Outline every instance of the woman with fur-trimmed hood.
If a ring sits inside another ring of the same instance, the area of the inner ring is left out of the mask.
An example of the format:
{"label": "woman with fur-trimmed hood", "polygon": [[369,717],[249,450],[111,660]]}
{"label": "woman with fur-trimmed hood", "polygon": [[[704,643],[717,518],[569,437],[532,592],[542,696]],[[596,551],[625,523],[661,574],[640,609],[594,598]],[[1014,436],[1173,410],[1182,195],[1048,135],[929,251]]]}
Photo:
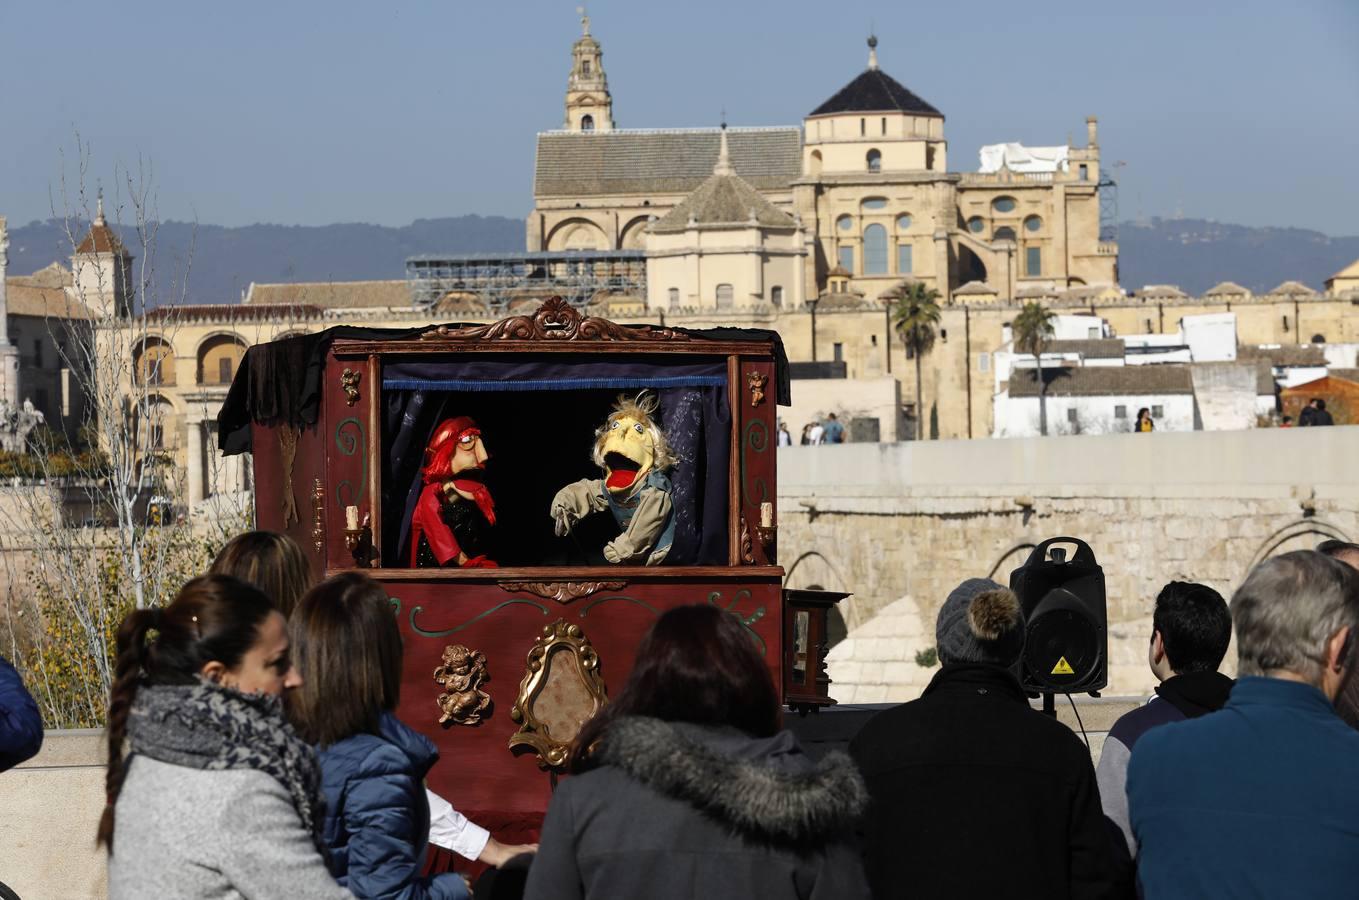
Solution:
{"label": "woman with fur-trimmed hood", "polygon": [[748,632],[736,617],[711,605],[674,608],[662,615],[639,646],[636,663],[621,694],[581,731],[570,759],[573,776],[558,785],[544,822],[538,855],[530,870],[526,894],[529,900],[624,898],[721,900],[731,898],[856,900],[869,894],[852,833],[868,801],[864,784],[849,757],[835,751],[816,764],[806,756],[790,732],[780,730],[780,709],[772,679]]}

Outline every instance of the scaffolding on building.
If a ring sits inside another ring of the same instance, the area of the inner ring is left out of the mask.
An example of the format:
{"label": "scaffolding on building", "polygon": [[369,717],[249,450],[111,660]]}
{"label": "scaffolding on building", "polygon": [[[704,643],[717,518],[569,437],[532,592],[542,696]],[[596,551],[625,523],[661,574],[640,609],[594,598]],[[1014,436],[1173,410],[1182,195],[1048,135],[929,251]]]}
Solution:
{"label": "scaffolding on building", "polygon": [[504,314],[516,300],[560,296],[577,308],[611,297],[646,298],[645,252],[641,250],[569,251],[480,254],[425,254],[406,259],[406,277],[414,306],[425,310],[446,302],[474,301],[483,305],[488,313]]}

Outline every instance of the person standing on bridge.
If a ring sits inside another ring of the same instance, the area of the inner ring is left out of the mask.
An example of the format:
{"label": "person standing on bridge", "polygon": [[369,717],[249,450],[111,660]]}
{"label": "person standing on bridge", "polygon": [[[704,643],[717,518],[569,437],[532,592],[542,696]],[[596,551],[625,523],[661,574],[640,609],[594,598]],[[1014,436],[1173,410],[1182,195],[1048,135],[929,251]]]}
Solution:
{"label": "person standing on bridge", "polygon": [[1130,853],[1136,856],[1136,847],[1128,817],[1126,786],[1128,760],[1140,737],[1153,728],[1167,723],[1196,718],[1222,708],[1235,682],[1218,671],[1231,639],[1231,617],[1226,601],[1212,588],[1199,584],[1175,581],[1166,585],[1156,599],[1153,616],[1153,629],[1148,650],[1148,663],[1159,684],[1151,701],[1119,718],[1114,724],[1101,751],[1097,774],[1103,810],[1122,831]]}
{"label": "person standing on bridge", "polygon": [[875,898],[961,897],[1101,898],[1119,895],[1126,870],[1115,855],[1111,829],[1106,825],[1088,749],[1067,726],[1031,707],[1012,669],[1025,646],[1025,622],[1016,594],[989,579],[972,578],[959,585],[942,605],[936,625],[937,654],[942,666],[920,698],[876,715],[849,744],[868,786],[871,804],[862,830],[866,866]]}
{"label": "person standing on bridge", "polygon": [[0,772],[14,767],[37,754],[43,742],[43,725],[37,705],[26,688],[18,672],[4,657],[0,655]]}
{"label": "person standing on bridge", "polygon": [[1349,897],[1359,882],[1359,735],[1336,714],[1334,704],[1355,669],[1355,632],[1359,627],[1359,573],[1317,551],[1294,551],[1265,560],[1252,571],[1231,601],[1238,651],[1238,680],[1225,707],[1220,712],[1154,729],[1140,739],[1128,765],[1129,816],[1138,845],[1138,876],[1145,898],[1290,897]]}

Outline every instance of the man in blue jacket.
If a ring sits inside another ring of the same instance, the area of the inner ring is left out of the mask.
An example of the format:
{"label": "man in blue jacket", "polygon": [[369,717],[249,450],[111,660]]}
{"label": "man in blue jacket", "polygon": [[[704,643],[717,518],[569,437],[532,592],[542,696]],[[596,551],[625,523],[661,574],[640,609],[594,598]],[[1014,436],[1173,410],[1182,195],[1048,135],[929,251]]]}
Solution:
{"label": "man in blue jacket", "polygon": [[35,755],[41,747],[43,736],[43,726],[37,706],[24,685],[17,671],[8,661],[0,656],[0,772],[10,769]]}
{"label": "man in blue jacket", "polygon": [[1221,595],[1206,585],[1174,580],[1163,587],[1154,605],[1153,630],[1148,651],[1148,664],[1160,683],[1151,701],[1119,718],[1111,728],[1102,749],[1096,774],[1104,814],[1120,827],[1132,856],[1137,853],[1128,817],[1126,783],[1128,761],[1140,738],[1156,726],[1198,717],[1223,708],[1233,686],[1233,680],[1217,671],[1229,647],[1232,624],[1228,605]]}
{"label": "man in blue jacket", "polygon": [[1359,573],[1319,552],[1297,551],[1269,559],[1253,570],[1230,604],[1238,643],[1238,680],[1221,712],[1153,729],[1139,740],[1130,760],[1127,783],[1131,823],[1139,848],[1138,873],[1145,897],[1351,897],[1359,878],[1359,735],[1339,718],[1333,704],[1359,660],[1353,652],[1359,620]]}

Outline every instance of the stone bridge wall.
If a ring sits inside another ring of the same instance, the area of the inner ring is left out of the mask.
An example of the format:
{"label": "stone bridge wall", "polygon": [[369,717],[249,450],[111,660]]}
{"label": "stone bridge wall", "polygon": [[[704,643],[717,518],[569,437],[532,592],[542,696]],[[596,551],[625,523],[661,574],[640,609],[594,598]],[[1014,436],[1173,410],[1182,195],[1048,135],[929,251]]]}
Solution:
{"label": "stone bridge wall", "polygon": [[[1328,428],[1085,436],[782,448],[779,452],[779,557],[791,587],[819,586],[855,592],[842,606],[851,632],[903,597],[918,614],[911,627],[896,629],[905,646],[867,648],[878,658],[914,665],[915,652],[933,646],[933,620],[947,592],[966,576],[989,575],[1004,583],[1037,541],[1062,534],[1089,542],[1106,573],[1111,641],[1111,693],[1145,693],[1153,684],[1144,660],[1152,606],[1158,588],[1171,579],[1209,583],[1228,597],[1254,563],[1272,553],[1313,546],[1327,537],[1359,538],[1359,427]],[[855,700],[898,699],[901,692],[866,693]],[[910,671],[914,684],[930,674]]]}

